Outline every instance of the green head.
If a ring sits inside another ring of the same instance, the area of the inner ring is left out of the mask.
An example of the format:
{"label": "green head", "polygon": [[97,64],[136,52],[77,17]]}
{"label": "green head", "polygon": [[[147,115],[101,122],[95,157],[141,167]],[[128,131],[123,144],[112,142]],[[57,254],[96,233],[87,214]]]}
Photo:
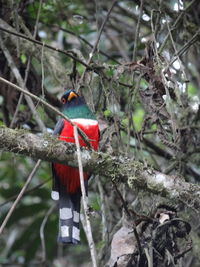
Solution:
{"label": "green head", "polygon": [[96,119],[95,115],[94,115],[85,102],[84,98],[77,93],[73,90],[68,90],[66,91],[65,91],[61,98],[61,103],[63,104],[62,108],[62,112],[71,119],[79,118],[92,119]]}

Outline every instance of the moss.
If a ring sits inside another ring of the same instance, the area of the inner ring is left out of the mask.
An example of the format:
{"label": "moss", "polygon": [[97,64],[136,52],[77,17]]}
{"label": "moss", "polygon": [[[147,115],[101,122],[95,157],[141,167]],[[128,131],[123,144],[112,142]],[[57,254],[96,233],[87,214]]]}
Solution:
{"label": "moss", "polygon": [[127,183],[130,188],[133,188],[134,183],[135,185],[135,180],[137,180],[137,177],[135,176],[131,176],[129,177],[128,178]]}
{"label": "moss", "polygon": [[145,167],[142,163],[138,161],[133,161],[135,162],[131,162],[131,164],[127,164],[127,168],[126,172],[127,174],[131,172],[132,175],[131,176],[127,175],[128,178],[127,183],[130,188],[133,188],[133,186],[135,183],[135,181],[138,181],[140,176],[140,173],[144,171]]}
{"label": "moss", "polygon": [[148,189],[152,192],[157,192],[155,193],[162,192],[163,192],[163,184],[161,183],[154,182],[153,179],[151,183],[148,183]]}

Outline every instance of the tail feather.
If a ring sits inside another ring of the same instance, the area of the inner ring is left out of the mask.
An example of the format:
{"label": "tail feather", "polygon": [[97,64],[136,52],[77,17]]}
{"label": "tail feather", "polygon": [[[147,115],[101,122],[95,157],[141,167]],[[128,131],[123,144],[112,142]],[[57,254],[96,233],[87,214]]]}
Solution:
{"label": "tail feather", "polygon": [[[80,220],[80,210],[81,192],[80,188],[74,193],[68,193],[67,191],[68,187],[59,180],[56,174],[54,165],[53,163],[52,169],[53,173],[52,194],[51,192],[52,199],[58,201],[59,205],[59,232],[58,241],[63,243],[67,243],[78,244],[80,241],[80,230],[79,226]],[[85,183],[86,195],[88,192],[88,183],[87,178],[84,182]],[[75,179],[70,179],[73,180],[71,181],[76,183]]]}
{"label": "tail feather", "polygon": [[80,218],[80,202],[81,196],[80,192],[78,192],[74,194],[70,194],[66,192],[66,188],[62,188],[60,191],[59,208],[59,222],[60,226],[59,235],[58,241],[64,243],[69,243],[78,244],[80,241],[80,230],[79,226]]}

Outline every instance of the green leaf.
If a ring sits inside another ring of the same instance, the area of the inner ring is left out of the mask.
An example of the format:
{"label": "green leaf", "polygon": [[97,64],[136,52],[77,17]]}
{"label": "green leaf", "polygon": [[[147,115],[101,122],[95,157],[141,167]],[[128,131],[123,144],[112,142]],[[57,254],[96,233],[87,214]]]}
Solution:
{"label": "green leaf", "polygon": [[189,96],[193,96],[197,95],[197,88],[196,88],[190,83],[189,82],[188,89],[188,94]]}
{"label": "green leaf", "polygon": [[27,58],[25,54],[21,54],[20,59],[23,64],[25,64],[27,60]]}
{"label": "green leaf", "polygon": [[137,108],[135,112],[133,114],[133,120],[136,131],[140,131],[141,129],[144,116],[145,113],[143,109],[141,108]]}
{"label": "green leaf", "polygon": [[103,113],[106,118],[111,116],[111,114],[112,114],[110,110],[106,109]]}

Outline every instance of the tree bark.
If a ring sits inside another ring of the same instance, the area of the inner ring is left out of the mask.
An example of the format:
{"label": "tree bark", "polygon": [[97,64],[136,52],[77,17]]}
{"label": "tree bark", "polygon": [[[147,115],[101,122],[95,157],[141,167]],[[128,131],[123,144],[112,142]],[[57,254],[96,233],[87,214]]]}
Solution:
{"label": "tree bark", "polygon": [[[200,212],[200,186],[186,182],[185,182],[183,178],[176,176],[170,176],[156,171],[150,167],[146,167],[141,163],[132,159],[113,156],[106,153],[92,151],[82,148],[81,151],[81,158],[84,169],[94,174],[98,174],[106,177],[111,180],[113,180],[117,183],[127,183],[129,187],[142,189],[167,198],[172,200],[172,202],[177,202],[181,201],[183,203],[199,212]],[[46,134],[35,135],[24,130],[15,130],[4,127],[0,127],[0,150],[11,152],[50,162],[56,162],[66,164],[74,167],[78,167],[76,151],[76,146],[59,140],[53,136]]]}

